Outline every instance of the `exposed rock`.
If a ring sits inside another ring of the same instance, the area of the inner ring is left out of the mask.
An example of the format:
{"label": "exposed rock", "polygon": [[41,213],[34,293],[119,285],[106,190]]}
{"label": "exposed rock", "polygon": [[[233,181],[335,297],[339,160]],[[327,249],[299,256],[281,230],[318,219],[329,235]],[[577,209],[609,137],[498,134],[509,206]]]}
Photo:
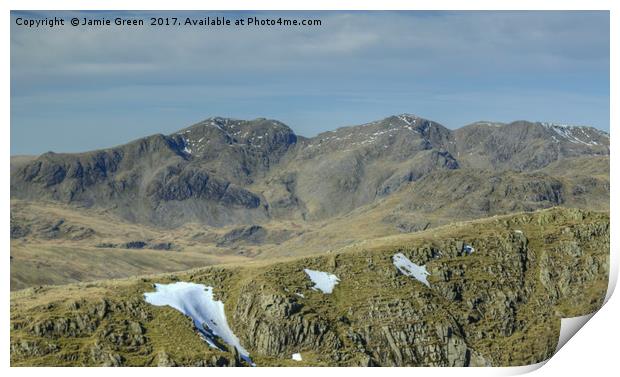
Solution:
{"label": "exposed rock", "polygon": [[[600,308],[604,299],[609,271],[609,215],[569,209],[554,209],[495,218],[415,235],[400,235],[379,246],[265,265],[228,268],[218,267],[162,276],[157,279],[169,281],[186,280],[210,284],[225,306],[230,327],[258,365],[276,365],[301,352],[307,365],[364,366],[493,366],[523,365],[542,361],[551,356],[557,342],[561,318],[588,314]],[[143,294],[153,287],[151,277],[120,285],[111,282],[87,288],[76,298],[62,302],[55,301],[57,291],[44,288],[22,292],[23,299],[12,299],[12,308],[30,305],[34,296],[44,304],[11,313],[11,361],[17,365],[30,365],[36,360],[48,363],[119,366],[123,365],[238,366],[244,365],[235,349],[217,350],[208,346],[199,336],[190,320],[171,308],[151,306],[144,301]],[[400,252],[414,263],[428,267],[430,287],[398,272],[391,258]],[[330,295],[310,290],[311,283],[304,272],[305,267],[329,272],[341,279]],[[472,253],[464,252],[468,246],[476,250]]]}
{"label": "exposed rock", "polygon": [[147,244],[146,242],[142,241],[131,241],[124,244],[123,247],[129,249],[144,249]]}
{"label": "exposed rock", "polygon": [[160,367],[173,367],[177,366],[176,362],[170,358],[170,357],[167,353],[162,351],[162,352],[158,353],[157,358],[157,366]]}
{"label": "exposed rock", "polygon": [[[569,127],[521,121],[499,126],[479,123],[452,131],[435,122],[406,113],[366,124],[322,133],[312,138],[297,137],[291,129],[280,122],[261,118],[249,121],[220,118],[211,118],[173,134],[149,136],[115,148],[76,154],[47,153],[16,165],[11,174],[11,194],[13,198],[54,200],[73,205],[107,208],[129,221],[172,227],[195,222],[218,226],[259,224],[273,218],[288,219],[320,220],[344,214],[398,192],[404,187],[432,176],[432,189],[443,195],[461,195],[469,199],[469,204],[457,203],[488,216],[498,204],[487,195],[505,197],[499,202],[510,211],[538,209],[569,202],[587,209],[589,200],[605,194],[608,180],[586,175],[575,176],[568,182],[556,178],[554,174],[568,175],[571,167],[555,168],[550,175],[540,169],[584,157],[588,160],[609,155],[609,135],[590,127]],[[28,231],[18,224],[13,227],[13,237],[23,237]],[[437,180],[437,174],[452,177],[451,188]],[[472,177],[455,189],[456,179],[463,181],[455,171]],[[52,223],[48,237],[59,237]],[[424,207],[428,201],[416,200],[415,206]],[[514,179],[520,173],[527,173],[526,179]],[[90,237],[88,230],[84,231],[78,238]],[[487,179],[488,171],[500,176]],[[431,199],[427,204],[438,206]],[[513,178],[511,182],[506,182],[506,176]]]}
{"label": "exposed rock", "polygon": [[257,225],[253,225],[245,227],[239,228],[234,229],[220,237],[217,243],[217,246],[227,246],[239,242],[243,242],[251,244],[258,244],[264,242],[267,235],[266,229],[261,226]]}

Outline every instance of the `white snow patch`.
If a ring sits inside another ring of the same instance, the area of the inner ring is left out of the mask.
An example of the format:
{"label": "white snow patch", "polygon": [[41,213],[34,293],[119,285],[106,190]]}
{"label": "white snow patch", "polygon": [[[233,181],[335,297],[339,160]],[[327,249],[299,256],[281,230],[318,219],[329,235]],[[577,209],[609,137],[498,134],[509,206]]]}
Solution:
{"label": "white snow patch", "polygon": [[416,124],[415,123],[417,118],[406,115],[402,114],[404,115],[400,115],[397,117],[408,125]]}
{"label": "white snow patch", "polygon": [[292,355],[292,360],[298,361],[302,361],[302,357],[300,353],[296,353]]}
{"label": "white snow patch", "polygon": [[472,253],[476,250],[470,245],[466,244],[464,247],[464,250],[467,255],[473,254]]}
{"label": "white snow patch", "polygon": [[405,275],[412,277],[429,287],[431,286],[427,280],[427,276],[431,275],[427,271],[425,265],[420,266],[410,261],[403,253],[398,253],[393,256],[393,263],[399,271]]}
{"label": "white snow patch", "polygon": [[322,291],[323,293],[330,294],[333,290],[335,286],[340,280],[338,277],[332,274],[325,272],[307,269],[304,269],[304,271],[315,285],[312,289]]}
{"label": "white snow patch", "polygon": [[302,298],[306,298],[305,297],[302,293],[295,292],[297,293],[294,294]]}
{"label": "white snow patch", "polygon": [[[578,126],[563,124],[550,123],[546,122],[541,122],[542,126],[546,128],[550,129],[563,138],[572,143],[577,144],[582,144],[590,146],[597,145],[595,141],[590,140],[591,136],[585,131],[586,127],[584,126]],[[589,140],[583,140],[577,136],[577,132],[581,133],[581,137],[587,138]],[[558,140],[554,137],[554,141]]]}
{"label": "white snow patch", "polygon": [[244,349],[228,325],[224,309],[224,303],[213,299],[213,287],[199,284],[184,282],[178,282],[169,284],[155,284],[155,292],[144,293],[145,301],[156,306],[170,306],[191,318],[200,335],[211,347],[224,350],[222,346],[218,344],[218,337],[230,346],[237,348],[241,358],[250,364],[254,365],[247,350]]}
{"label": "white snow patch", "polygon": [[211,122],[211,124],[210,125],[215,127],[220,130],[224,132],[226,132],[221,126],[221,125],[215,122]]}

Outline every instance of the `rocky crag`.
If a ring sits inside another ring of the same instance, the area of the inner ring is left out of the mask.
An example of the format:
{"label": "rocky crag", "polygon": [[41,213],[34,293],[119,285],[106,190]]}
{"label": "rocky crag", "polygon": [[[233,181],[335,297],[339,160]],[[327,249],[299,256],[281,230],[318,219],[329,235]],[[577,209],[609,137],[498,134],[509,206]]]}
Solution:
{"label": "rocky crag", "polygon": [[[11,365],[245,366],[236,349],[217,350],[208,346],[198,335],[191,320],[170,307],[156,307],[145,302],[144,293],[153,291],[153,284],[186,281],[212,286],[218,299],[224,303],[229,324],[257,365],[422,366],[503,366],[536,363],[551,356],[557,343],[561,318],[587,314],[599,308],[605,295],[609,267],[609,217],[607,213],[557,208],[533,213],[523,213],[455,224],[413,234],[405,234],[361,242],[327,254],[277,262],[204,268],[178,273],[55,287],[36,287],[11,293]],[[429,286],[399,272],[392,259],[397,252],[427,269]],[[306,268],[332,273],[341,279],[330,295],[312,289],[313,284],[304,272]],[[294,353],[301,353],[302,361],[291,360]]]}
{"label": "rocky crag", "polygon": [[[464,175],[481,178],[483,190],[493,190],[503,174],[512,174],[534,182],[518,188],[518,193],[505,192],[508,199],[522,195],[532,198],[540,208],[567,204],[581,206],[598,200],[596,209],[609,199],[600,193],[608,189],[608,177],[587,175],[567,178],[565,173],[584,159],[608,172],[609,135],[592,127],[577,127],[520,121],[507,124],[480,122],[455,130],[450,130],[437,123],[407,113],[359,126],[345,127],[309,138],[298,136],[287,126],[280,122],[261,118],[249,121],[220,118],[211,118],[170,135],[149,136],[118,147],[89,152],[72,154],[50,152],[34,158],[16,160],[11,169],[11,198],[27,200],[49,200],[76,206],[108,209],[127,221],[164,227],[175,227],[192,222],[215,226],[260,224],[268,221],[287,219],[320,221],[343,215],[392,195],[410,184],[435,174],[441,174],[446,186],[458,185]],[[551,172],[544,169],[560,162],[567,162],[566,169]],[[481,200],[480,191],[471,186],[471,200]],[[438,192],[446,192],[443,184],[435,187]]]}

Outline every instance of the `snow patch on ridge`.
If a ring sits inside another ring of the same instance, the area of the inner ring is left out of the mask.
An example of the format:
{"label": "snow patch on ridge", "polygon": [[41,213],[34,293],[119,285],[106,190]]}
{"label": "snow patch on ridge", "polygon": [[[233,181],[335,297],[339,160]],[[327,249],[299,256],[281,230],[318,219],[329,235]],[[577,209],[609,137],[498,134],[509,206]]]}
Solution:
{"label": "snow patch on ridge", "polygon": [[333,290],[335,286],[339,283],[340,279],[336,275],[325,272],[307,269],[304,269],[304,271],[315,285],[312,289],[322,291],[323,293],[330,294]]}
{"label": "snow patch on ridge", "polygon": [[255,365],[250,358],[248,351],[244,349],[228,325],[224,309],[224,303],[213,299],[213,287],[199,284],[184,282],[178,282],[169,284],[155,284],[155,292],[144,293],[145,301],[156,306],[169,306],[179,311],[192,319],[195,327],[203,339],[210,346],[224,351],[221,341],[237,349],[242,359],[251,365]]}
{"label": "snow patch on ridge", "polygon": [[397,253],[392,257],[393,263],[398,270],[405,275],[412,277],[429,287],[431,286],[427,280],[427,276],[431,275],[427,271],[425,265],[421,266],[414,263],[408,259],[405,255],[401,253]]}
{"label": "snow patch on ridge", "polygon": [[[553,131],[559,136],[568,141],[574,144],[581,144],[590,146],[599,145],[599,143],[592,139],[591,133],[585,132],[590,129],[585,126],[580,126],[543,122],[539,123],[544,127]],[[607,137],[607,135],[603,132],[596,130],[596,133],[602,136]],[[558,142],[556,138],[553,136],[554,141]]]}
{"label": "snow patch on ridge", "polygon": [[471,245],[465,244],[464,249],[465,252],[467,256],[468,255],[472,254],[475,250]]}
{"label": "snow patch on ridge", "polygon": [[397,117],[408,125],[408,126],[415,125],[418,118],[415,116],[408,114],[402,114]]}

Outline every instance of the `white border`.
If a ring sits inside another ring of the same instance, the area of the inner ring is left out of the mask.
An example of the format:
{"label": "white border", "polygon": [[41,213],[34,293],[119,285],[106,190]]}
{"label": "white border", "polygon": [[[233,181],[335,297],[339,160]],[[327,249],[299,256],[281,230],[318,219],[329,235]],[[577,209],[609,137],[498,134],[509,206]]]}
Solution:
{"label": "white border", "polygon": [[[500,1],[484,0],[428,0],[411,2],[390,0],[376,1],[361,0],[355,1],[322,0],[289,2],[281,0],[248,1],[238,0],[199,1],[179,0],[172,2],[160,0],[144,1],[123,1],[115,0],[103,2],[70,0],[53,2],[41,0],[3,0],[0,6],[4,11],[2,22],[2,49],[5,53],[1,64],[5,85],[1,103],[3,126],[0,142],[6,158],[0,172],[2,177],[9,177],[10,139],[10,62],[6,53],[10,50],[10,19],[9,10],[67,9],[170,10],[192,10],[197,9],[226,10],[284,9],[288,10],[391,9],[453,10],[611,10],[611,104],[618,104],[618,76],[613,67],[619,67],[618,47],[619,43],[618,30],[620,23],[620,2],[612,0],[504,0]],[[614,371],[617,361],[617,347],[616,340],[620,307],[617,296],[610,300],[576,336],[577,340],[569,343],[542,368],[535,373],[542,375],[568,375]],[[422,369],[398,368],[387,369],[388,373],[403,375],[412,373],[443,376],[456,374],[478,376],[522,373],[540,366],[522,368],[426,368]],[[2,364],[5,368],[9,366],[9,300],[10,264],[5,262],[3,268],[5,285],[2,294],[3,320],[0,329],[4,340],[0,349]],[[318,371],[313,368],[258,368],[243,371],[224,368],[217,371],[218,375],[244,373],[314,375]],[[27,375],[41,372],[48,376],[82,375],[85,371],[80,368],[12,368],[9,373],[17,375]],[[610,288],[606,299],[609,299],[617,281],[619,233],[612,216]],[[4,259],[8,260],[10,197],[8,178],[1,190],[5,199],[2,203],[4,215],[1,226],[3,244],[6,245]],[[611,155],[611,210],[615,213],[618,208],[617,174],[614,169],[618,166],[616,154]],[[618,119],[618,109],[612,106],[610,117],[610,133],[614,133]],[[347,372],[370,376],[377,371],[373,368],[358,368]],[[107,376],[111,370],[100,368],[90,368],[88,374]],[[185,368],[183,374],[202,374],[210,372],[203,369]],[[153,368],[147,372],[154,375],[166,375],[172,370]],[[322,368],[319,373],[334,374],[346,371],[334,368]],[[135,369],[123,369],[114,372],[122,375],[132,373]],[[615,138],[611,138],[611,150],[615,149]]]}

